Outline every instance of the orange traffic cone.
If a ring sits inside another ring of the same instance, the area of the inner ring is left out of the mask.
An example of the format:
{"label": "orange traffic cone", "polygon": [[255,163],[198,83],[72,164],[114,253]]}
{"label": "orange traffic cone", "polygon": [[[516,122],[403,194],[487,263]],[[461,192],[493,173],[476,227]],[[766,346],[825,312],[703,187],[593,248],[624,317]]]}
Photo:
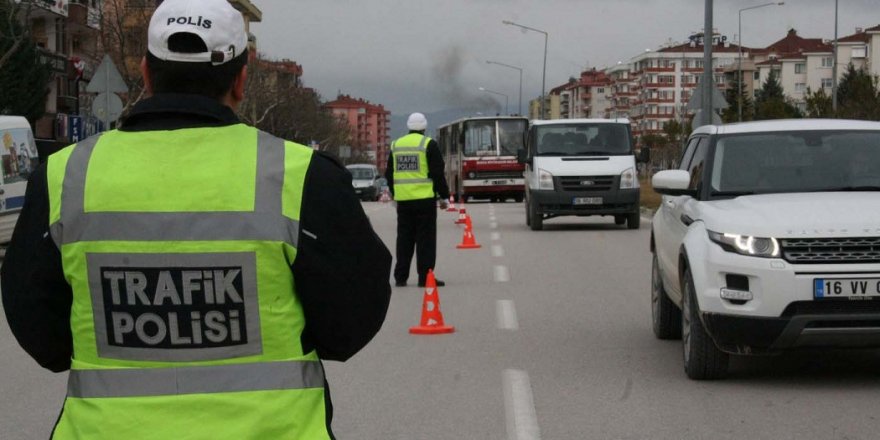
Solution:
{"label": "orange traffic cone", "polygon": [[456,212],[457,210],[455,207],[455,200],[454,195],[450,195],[449,204],[448,208],[445,210],[448,212]]}
{"label": "orange traffic cone", "polygon": [[440,308],[439,292],[436,285],[436,280],[432,270],[429,270],[426,281],[426,286],[423,298],[423,304],[420,325],[412,327],[408,330],[412,334],[438,334],[451,333],[455,331],[454,327],[445,325]]}
{"label": "orange traffic cone", "polygon": [[455,224],[464,224],[466,223],[467,215],[466,209],[465,207],[464,200],[463,198],[460,202],[459,206],[460,206],[458,218],[455,222]]}
{"label": "orange traffic cone", "polygon": [[465,230],[462,243],[457,246],[458,249],[477,249],[482,247],[476,241],[473,233],[472,224],[470,216],[466,216]]}

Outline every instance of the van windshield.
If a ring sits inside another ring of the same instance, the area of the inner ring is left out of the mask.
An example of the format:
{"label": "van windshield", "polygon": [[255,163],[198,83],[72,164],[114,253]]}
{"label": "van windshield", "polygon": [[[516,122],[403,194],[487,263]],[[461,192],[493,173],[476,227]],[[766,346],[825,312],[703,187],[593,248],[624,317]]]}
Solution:
{"label": "van windshield", "polygon": [[354,180],[371,180],[375,177],[373,169],[368,168],[349,168],[349,170],[352,175]]}
{"label": "van windshield", "polygon": [[556,156],[597,155],[627,155],[632,154],[632,150],[629,133],[626,126],[622,124],[596,123],[573,123],[567,124],[539,125],[535,127],[535,135],[532,141],[537,155]]}
{"label": "van windshield", "polygon": [[2,158],[3,174],[3,183],[10,183],[26,181],[32,172],[39,164],[39,159],[33,138],[29,129],[25,128],[12,128],[14,129],[0,130],[0,141]]}

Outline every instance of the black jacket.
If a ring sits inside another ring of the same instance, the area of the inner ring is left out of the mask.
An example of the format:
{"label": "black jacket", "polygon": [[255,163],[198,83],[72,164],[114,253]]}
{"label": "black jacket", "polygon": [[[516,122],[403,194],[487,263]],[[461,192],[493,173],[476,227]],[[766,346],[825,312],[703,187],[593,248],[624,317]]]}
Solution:
{"label": "black jacket", "polygon": [[[364,347],[381,328],[390,300],[390,274],[391,255],[374,231],[353,190],[350,175],[340,164],[330,157],[317,152],[311,162],[304,185],[297,257],[291,269],[304,310],[306,324],[301,343],[306,352],[315,349],[321,359],[344,361]],[[73,292],[63,276],[61,254],[49,234],[49,206],[45,164],[29,178],[25,201],[0,273],[3,305],[11,329],[21,346],[42,366],[56,372],[69,369],[72,355],[72,339],[69,319]],[[239,123],[232,110],[216,101],[196,96],[168,94],[153,97],[138,103],[121,125],[121,131],[171,130],[185,128],[223,126]]]}
{"label": "black jacket", "polygon": [[[449,199],[449,190],[445,175],[445,165],[442,153],[439,148],[438,144],[435,140],[431,139],[426,146],[426,153],[428,165],[428,178],[432,179],[435,193],[438,197],[445,200]],[[394,182],[393,178],[394,170],[394,165],[393,154],[389,153],[385,175],[391,194],[394,195]],[[424,135],[424,133],[419,131],[409,131],[410,134],[415,133]],[[433,208],[433,198],[431,201]],[[422,202],[419,200],[412,202]]]}

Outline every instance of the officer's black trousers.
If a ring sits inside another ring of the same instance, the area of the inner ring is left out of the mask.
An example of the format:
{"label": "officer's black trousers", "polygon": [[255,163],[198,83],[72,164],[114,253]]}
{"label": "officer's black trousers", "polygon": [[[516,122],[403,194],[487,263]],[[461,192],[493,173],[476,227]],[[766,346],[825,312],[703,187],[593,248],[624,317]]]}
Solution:
{"label": "officer's black trousers", "polygon": [[399,283],[407,281],[414,250],[416,254],[417,262],[416,266],[419,284],[425,283],[429,269],[433,269],[436,261],[436,233],[437,209],[435,200],[431,199],[397,202],[397,221],[396,263],[394,271],[394,278]]}

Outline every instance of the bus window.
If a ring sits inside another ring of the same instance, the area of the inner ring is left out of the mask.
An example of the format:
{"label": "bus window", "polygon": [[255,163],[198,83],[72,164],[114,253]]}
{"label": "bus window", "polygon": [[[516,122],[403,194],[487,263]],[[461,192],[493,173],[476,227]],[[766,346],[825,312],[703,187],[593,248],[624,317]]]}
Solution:
{"label": "bus window", "polygon": [[464,155],[469,156],[493,156],[497,155],[497,149],[495,143],[495,125],[496,121],[492,120],[486,121],[481,121],[472,121],[466,124],[465,138]]}
{"label": "bus window", "polygon": [[522,120],[500,120],[498,123],[499,135],[501,146],[500,156],[515,156],[519,150],[524,148],[523,140],[523,136],[526,129],[526,121]]}

